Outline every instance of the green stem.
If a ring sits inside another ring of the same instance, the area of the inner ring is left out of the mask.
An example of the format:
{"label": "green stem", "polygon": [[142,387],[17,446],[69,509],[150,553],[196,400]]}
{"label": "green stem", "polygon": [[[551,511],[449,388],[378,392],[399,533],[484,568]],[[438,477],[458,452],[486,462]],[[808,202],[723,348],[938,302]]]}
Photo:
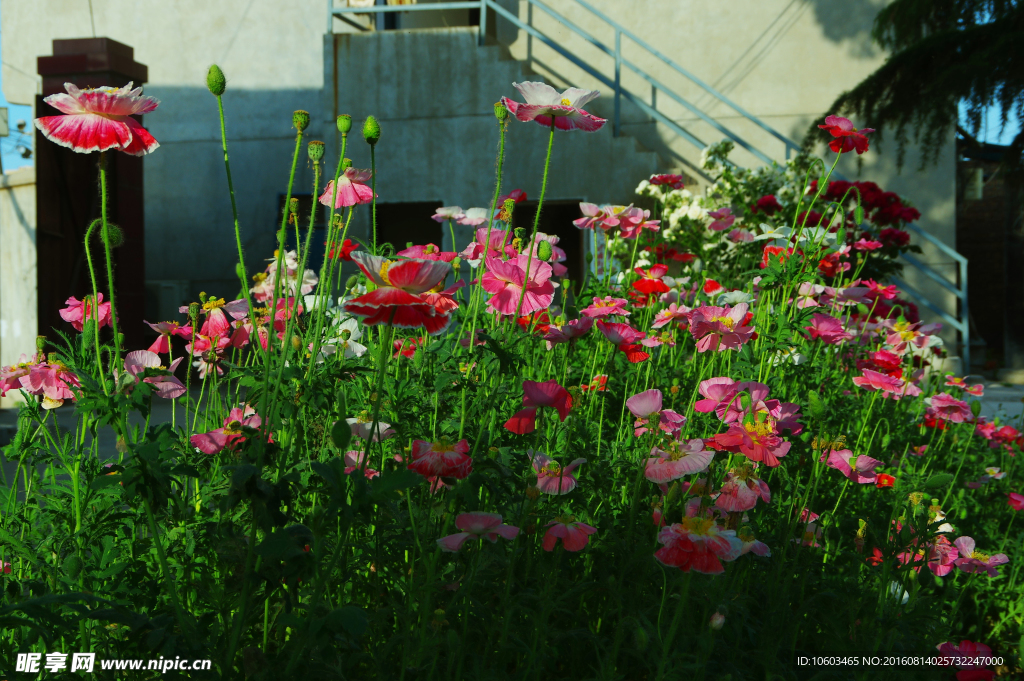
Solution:
{"label": "green stem", "polygon": [[534,249],[532,245],[536,236],[546,191],[550,161],[552,153],[555,125],[555,116],[552,115],[547,150],[542,178],[542,185],[532,231],[530,238],[527,242],[529,250],[527,266],[523,286],[516,309],[515,315],[516,319],[520,316],[522,305],[530,279],[530,270],[532,263]]}
{"label": "green stem", "polygon": [[118,329],[115,296],[115,287],[113,275],[113,265],[108,228],[107,209],[108,199],[106,183],[106,153],[101,151],[99,165],[100,188],[101,194],[101,214],[102,226],[101,237],[104,247],[111,311],[111,323],[114,340],[115,354],[113,366],[117,367],[120,363],[120,340]]}
{"label": "green stem", "polygon": [[371,196],[372,242],[372,254],[377,256],[377,230],[376,207],[376,196],[375,186],[376,182],[375,159],[375,144],[370,144],[371,166]]}
{"label": "green stem", "polygon": [[94,220],[87,229],[84,242],[84,248],[91,279],[93,296],[91,306],[91,311],[94,321],[93,336],[99,380],[102,386],[105,395],[109,395],[108,387],[102,365],[102,358],[99,339],[99,311],[98,290],[95,272],[90,249],[90,240],[96,225]]}

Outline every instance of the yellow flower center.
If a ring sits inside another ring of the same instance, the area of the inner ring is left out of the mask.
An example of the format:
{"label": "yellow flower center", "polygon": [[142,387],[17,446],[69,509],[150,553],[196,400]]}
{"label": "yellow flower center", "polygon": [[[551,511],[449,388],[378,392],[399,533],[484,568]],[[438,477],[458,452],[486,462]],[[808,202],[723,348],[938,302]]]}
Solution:
{"label": "yellow flower center", "polygon": [[570,515],[560,516],[555,518],[554,521],[561,524],[570,524],[575,522],[574,517]]}
{"label": "yellow flower center", "polygon": [[713,322],[717,322],[721,323],[730,329],[733,329],[735,325],[735,321],[731,318],[726,316],[719,317],[715,317],[710,320]]}
{"label": "yellow flower center", "polygon": [[550,477],[559,477],[561,474],[561,468],[559,464],[553,462],[549,463],[542,467],[541,474]]}
{"label": "yellow flower center", "polygon": [[990,559],[990,555],[983,553],[979,551],[973,551],[970,557],[981,561],[986,562]]}
{"label": "yellow flower center", "polygon": [[203,306],[203,310],[209,311],[221,307],[225,305],[225,298],[217,299],[209,298]]}
{"label": "yellow flower center", "polygon": [[431,451],[437,453],[442,453],[447,452],[452,450],[451,444],[445,439],[441,439],[441,440],[434,442],[431,447]]}
{"label": "yellow flower center", "polygon": [[252,275],[252,278],[255,283],[258,284],[262,283],[267,277],[267,274],[263,272]]}
{"label": "yellow flower center", "polygon": [[388,271],[392,264],[392,262],[386,260],[382,262],[379,272],[382,279],[388,286],[392,285],[387,275]]}
{"label": "yellow flower center", "polygon": [[682,525],[689,533],[702,535],[706,535],[710,534],[710,530],[715,526],[715,521],[710,518],[689,517],[684,519]]}
{"label": "yellow flower center", "polygon": [[567,107],[571,106],[571,101],[567,98],[562,98],[560,104],[563,106],[567,106]]}
{"label": "yellow flower center", "polygon": [[241,424],[238,420],[234,420],[225,426],[224,431],[225,434],[242,434]]}
{"label": "yellow flower center", "polygon": [[757,436],[759,438],[765,438],[773,433],[773,428],[771,424],[767,422],[763,423],[754,423],[744,424],[744,428],[750,433]]}

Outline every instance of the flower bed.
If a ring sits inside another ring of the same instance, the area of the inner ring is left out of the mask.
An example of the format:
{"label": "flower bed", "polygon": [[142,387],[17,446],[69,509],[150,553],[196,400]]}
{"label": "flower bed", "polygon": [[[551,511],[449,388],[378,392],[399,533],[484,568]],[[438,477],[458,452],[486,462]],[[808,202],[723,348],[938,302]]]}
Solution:
{"label": "flower bed", "polygon": [[[114,297],[99,290],[90,255],[93,292],[61,312],[77,333],[0,372],[0,390],[24,392],[17,436],[4,455],[19,467],[5,494],[0,525],[4,588],[0,656],[13,669],[18,652],[95,651],[100,658],[208,658],[213,678],[563,679],[794,678],[840,663],[836,678],[867,678],[888,664],[881,677],[983,679],[1019,670],[1021,526],[1012,526],[1024,503],[1014,466],[1023,441],[1015,425],[979,417],[981,387],[930,368],[943,356],[941,340],[885,280],[910,245],[901,226],[918,216],[909,203],[869,182],[835,182],[820,159],[746,172],[728,163],[728,144],[709,149],[705,168],[718,179],[703,196],[688,191],[681,176],[655,175],[638,187],[643,207],[582,204],[577,227],[595,231],[609,261],[570,283],[557,237],[510,227],[522,189],[502,195],[502,159],[510,117],[550,128],[548,154],[539,184],[542,210],[548,166],[561,164],[556,137],[599,129],[605,123],[581,108],[597,93],[518,83],[525,101],[496,104],[499,174],[488,208],[440,207],[435,220],[474,226],[475,238],[459,254],[421,243],[400,250],[347,232],[352,215],[377,199],[375,172],[344,163],[352,118],[338,117],[342,143],[334,175],[323,178],[325,145],[310,141],[307,150],[329,211],[329,256],[319,273],[305,267],[310,244],[285,252],[285,231],[307,218],[287,203],[274,260],[254,277],[240,264],[241,297],[233,301],[205,294],[174,320],[150,324],[159,335],[149,350],[121,348]],[[157,108],[137,91],[103,88],[57,96],[65,116],[36,123],[50,139],[80,151],[151,153],[158,145],[124,114]],[[834,153],[866,153],[869,132],[830,116]],[[68,434],[57,429],[51,409],[73,402],[79,425]],[[174,400],[171,423],[149,423],[154,398]],[[89,229],[100,236],[107,264],[117,240],[103,217]],[[109,427],[118,435],[117,455],[105,458],[94,434]],[[387,135],[371,116],[362,131],[372,150]],[[220,103],[225,81],[215,66],[208,84]],[[297,154],[309,116],[296,111]],[[133,411],[146,418],[146,428],[128,425]],[[344,261],[360,270],[342,284]],[[182,345],[194,371],[182,371]]]}

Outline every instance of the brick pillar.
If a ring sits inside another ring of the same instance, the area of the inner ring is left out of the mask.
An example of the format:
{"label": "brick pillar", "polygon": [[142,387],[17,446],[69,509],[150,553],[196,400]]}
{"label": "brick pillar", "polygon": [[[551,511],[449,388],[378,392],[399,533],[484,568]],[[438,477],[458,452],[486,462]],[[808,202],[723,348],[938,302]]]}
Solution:
{"label": "brick pillar", "polygon": [[[81,154],[51,142],[36,131],[38,291],[39,332],[54,337],[53,330],[74,331],[58,314],[69,296],[81,298],[92,291],[83,243],[85,231],[92,220],[100,217],[98,182],[98,153]],[[107,152],[108,219],[124,231],[125,243],[114,251],[114,273],[119,329],[124,333],[128,350],[143,349],[143,320],[145,300],[145,272],[143,159],[112,150]],[[43,102],[43,97],[65,91],[64,83],[70,82],[82,89],[104,86],[122,87],[132,80],[137,88],[147,80],[148,68],[133,59],[133,48],[107,38],[53,40],[53,55],[38,57],[38,72],[42,77],[42,95],[36,98],[36,117],[61,114]],[[96,238],[90,246],[99,290],[105,292],[108,288],[102,243]]]}

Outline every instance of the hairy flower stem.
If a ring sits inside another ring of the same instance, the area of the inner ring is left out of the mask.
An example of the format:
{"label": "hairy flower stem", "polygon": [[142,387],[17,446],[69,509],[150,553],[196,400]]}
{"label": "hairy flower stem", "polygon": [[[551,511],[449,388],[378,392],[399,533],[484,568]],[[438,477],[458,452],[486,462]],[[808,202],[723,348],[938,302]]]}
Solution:
{"label": "hairy flower stem", "polygon": [[335,258],[330,257],[331,247],[335,243],[334,222],[339,179],[342,172],[347,143],[347,133],[341,133],[342,138],[340,155],[334,178],[327,229],[327,235],[324,260],[321,267],[320,275],[317,286],[320,290],[317,298],[316,323],[313,340],[314,345],[306,375],[308,379],[318,356],[322,339],[322,327],[328,301],[333,295],[331,283]]}
{"label": "hairy flower stem", "polygon": [[[276,255],[275,283],[270,305],[268,311],[270,328],[273,329],[273,321],[281,291],[282,281],[282,265],[285,259],[285,237],[288,217],[290,213],[290,201],[303,134],[300,128],[297,133],[287,191],[285,199],[281,226],[278,236],[278,249]],[[267,386],[269,371],[264,381],[264,400],[263,409],[265,414],[268,407],[266,401],[268,393]],[[268,332],[268,356],[273,336]],[[287,270],[284,274],[285,284],[287,286]],[[287,297],[287,289],[284,296]],[[298,241],[295,246],[298,248]]]}
{"label": "hairy flower stem", "polygon": [[96,279],[95,270],[91,256],[90,241],[96,223],[92,222],[85,233],[84,247],[87,263],[89,269],[93,294],[92,293],[91,310],[89,304],[86,305],[86,314],[91,313],[94,323],[93,336],[99,380],[101,384],[105,395],[110,395],[102,365],[102,358],[99,339],[99,313],[98,290]]}
{"label": "hairy flower stem", "polygon": [[552,115],[546,156],[542,178],[542,184],[533,226],[530,238],[527,242],[529,250],[527,265],[522,289],[516,309],[515,318],[520,316],[523,302],[530,280],[530,273],[534,250],[533,245],[535,241],[547,186],[549,169],[552,152],[555,127],[555,116]]}
{"label": "hairy flower stem", "polygon": [[377,248],[377,236],[376,193],[375,189],[376,181],[375,158],[375,144],[370,144],[371,168],[371,210],[372,232],[372,255],[378,255]]}
{"label": "hairy flower stem", "polygon": [[[287,303],[288,295],[285,296],[286,330],[297,324],[297,319],[299,302],[302,298],[302,284],[310,246],[318,205],[315,199],[320,180],[320,164],[318,160],[314,164],[313,197],[312,205],[306,237],[298,267],[296,285],[295,300],[291,312],[289,312]],[[308,344],[302,343],[302,349],[306,348]],[[296,224],[298,224],[298,216],[296,216]]]}
{"label": "hairy flower stem", "polygon": [[[101,202],[101,217],[102,223],[101,240],[104,245],[111,316],[111,323],[114,341],[115,355],[111,367],[117,367],[120,363],[120,339],[118,328],[115,298],[115,287],[113,275],[113,265],[107,216],[108,196],[106,178],[106,172],[107,158],[104,152],[100,152],[99,167]],[[97,324],[97,333],[100,331]]]}
{"label": "hairy flower stem", "polygon": [[363,458],[361,469],[365,470],[368,465],[369,453],[374,437],[380,442],[380,449],[381,459],[380,470],[384,471],[384,454],[385,448],[383,442],[384,438],[377,433],[379,426],[380,407],[383,401],[383,385],[388,363],[392,353],[394,329],[392,325],[397,312],[397,308],[393,308],[389,321],[383,329],[379,329],[378,340],[381,346],[378,361],[378,373],[375,385],[375,393],[371,397],[373,404],[373,417],[366,450],[366,454]]}
{"label": "hairy flower stem", "polygon": [[[254,307],[249,289],[249,284],[240,234],[240,228],[237,209],[237,205],[230,166],[226,135],[225,117],[221,95],[216,96],[218,109],[223,155],[227,181],[232,210],[234,230],[239,262],[239,269],[237,273],[240,280],[242,292],[246,300],[251,323],[255,326],[256,322]],[[262,350],[262,345],[257,343],[258,348]]]}

